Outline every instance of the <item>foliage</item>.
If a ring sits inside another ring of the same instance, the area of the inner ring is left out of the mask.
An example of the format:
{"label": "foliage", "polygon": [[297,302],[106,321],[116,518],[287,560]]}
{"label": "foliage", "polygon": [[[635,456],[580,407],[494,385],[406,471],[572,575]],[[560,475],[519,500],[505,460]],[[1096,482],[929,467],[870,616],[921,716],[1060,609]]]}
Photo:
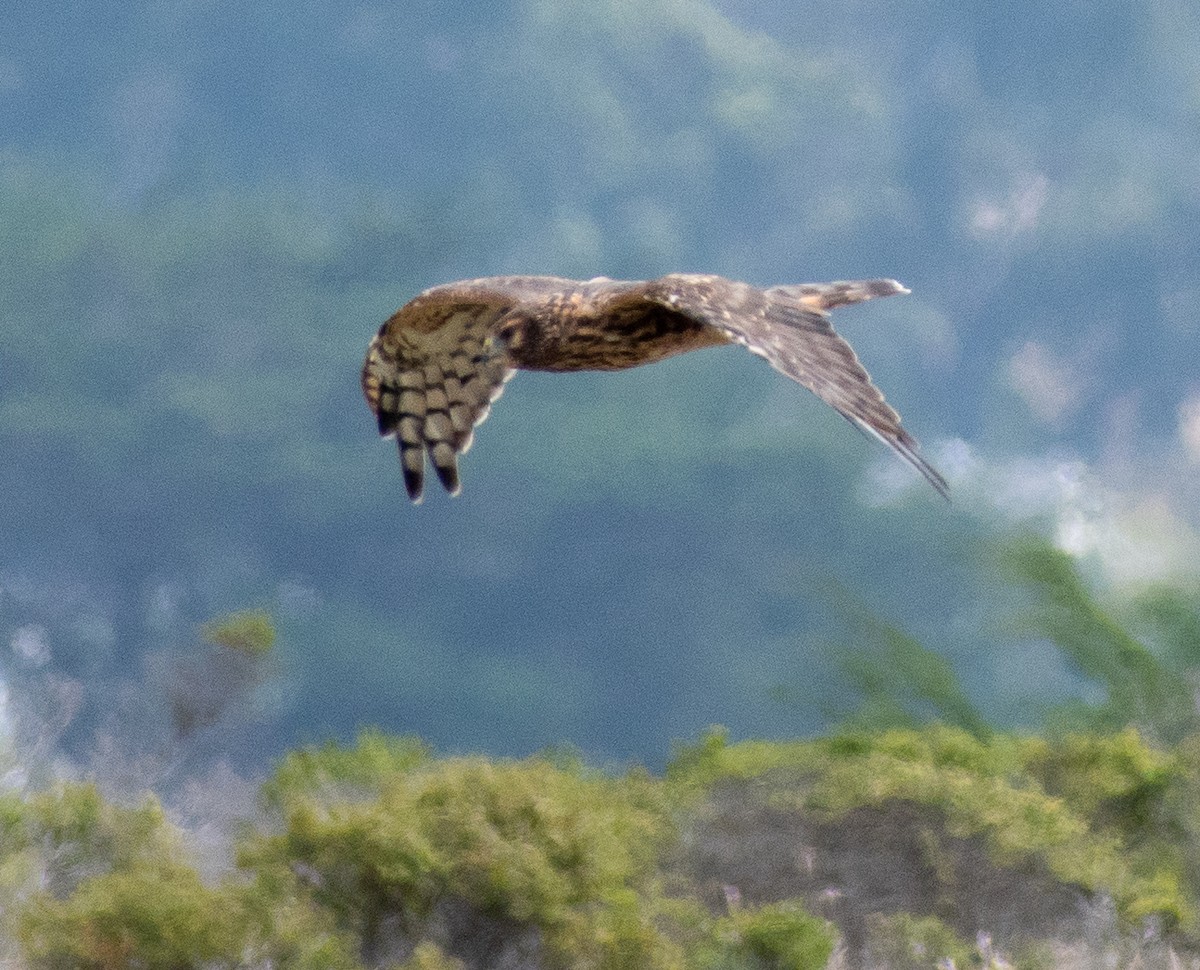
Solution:
{"label": "foliage", "polygon": [[196,872],[187,866],[148,862],[82,881],[72,894],[61,900],[47,894],[37,896],[26,909],[21,928],[22,939],[32,966],[49,968],[69,966],[98,969],[131,966],[199,968],[218,964],[232,968],[240,955],[245,930],[220,893],[202,885]]}
{"label": "foliage", "polygon": [[73,967],[112,970],[116,968],[242,968],[249,964],[303,970],[355,970],[359,967],[347,939],[337,933],[329,917],[299,897],[283,897],[261,882],[246,884],[229,880],[216,887],[205,886],[194,869],[181,863],[147,863],[85,880],[70,895],[60,900],[44,892],[31,899],[23,909],[18,933],[26,956],[33,968]]}
{"label": "foliage", "polygon": [[848,616],[851,633],[857,634],[854,647],[843,646],[840,651],[842,669],[860,700],[844,723],[848,726],[869,729],[912,727],[934,718],[979,735],[986,735],[990,729],[980,712],[968,698],[950,664],[941,656],[898,627],[884,622],[861,607]]}
{"label": "foliage", "polygon": [[634,774],[619,780],[561,768],[539,758],[509,763],[468,757],[432,762],[419,744],[366,733],[352,750],[331,746],[290,755],[267,786],[268,798],[283,818],[283,834],[255,839],[244,848],[243,864],[258,870],[297,868],[310,873],[313,896],[361,939],[370,953],[386,946],[386,926],[397,923],[419,939],[425,926],[434,924],[446,905],[463,902],[495,919],[539,928],[549,949],[564,961],[585,960],[599,966],[669,966],[676,947],[655,930],[645,903],[660,846],[672,830],[661,790],[648,778]]}
{"label": "foliage", "polygon": [[282,810],[301,799],[316,799],[326,794],[348,798],[377,796],[386,779],[402,774],[429,762],[432,756],[430,748],[417,738],[392,736],[368,728],[360,733],[352,749],[330,741],[319,747],[307,747],[290,752],[283,757],[263,786],[264,797],[273,808]]}
{"label": "foliage", "polygon": [[[677,750],[662,779],[637,768],[620,774],[595,771],[571,748],[517,761],[470,756],[437,757],[423,741],[367,729],[352,746],[330,743],[287,753],[260,789],[264,817],[237,837],[237,870],[205,882],[189,851],[188,839],[152,797],[135,806],[116,805],[87,783],[0,797],[0,916],[4,932],[30,968],[271,966],[307,970],[394,966],[415,970],[474,970],[498,959],[553,970],[579,967],[609,970],[813,970],[839,960],[869,959],[884,967],[1046,968],[1049,953],[1133,953],[1150,961],[1200,947],[1200,737],[1194,715],[1165,703],[1186,689],[1195,621],[1190,599],[1159,589],[1135,599],[1125,614],[1097,602],[1074,565],[1030,542],[1013,553],[1035,603],[1030,626],[1057,637],[1081,670],[1113,688],[1084,728],[1035,736],[995,730],[974,710],[948,666],[902,631],[862,614],[859,631],[883,647],[883,675],[871,667],[865,647],[855,661],[868,707],[832,734],[807,740],[731,742],[720,728]],[[269,614],[251,611],[216,620],[202,631],[209,653],[170,667],[171,685],[214,683],[225,694],[252,686],[275,633]],[[1114,922],[1109,945],[1090,942],[1080,911],[1111,905]],[[954,723],[920,722],[939,713]],[[204,692],[185,690],[194,708]]]}
{"label": "foliage", "polygon": [[1166,649],[1154,649],[1131,632],[1130,623],[1101,603],[1082,578],[1076,561],[1041,538],[1030,537],[1010,543],[1000,557],[1008,575],[1031,592],[1034,600],[1020,624],[1026,632],[1049,638],[1081,673],[1107,690],[1107,701],[1098,705],[1071,705],[1061,720],[1068,725],[1114,730],[1132,722],[1169,745],[1200,729],[1188,666],[1196,661],[1196,641],[1191,639],[1200,625],[1200,607],[1179,592],[1152,588],[1134,599],[1130,612],[1133,617],[1149,622],[1165,640]]}
{"label": "foliage", "polygon": [[936,917],[916,917],[906,913],[873,918],[870,945],[872,956],[894,970],[932,970],[949,965],[958,968],[978,967],[977,953],[952,930]]}
{"label": "foliage", "polygon": [[[751,961],[747,966],[796,970],[823,966],[834,942],[824,922],[807,915],[798,904],[745,909],[716,919],[663,891],[659,879],[664,853],[673,843],[675,796],[640,771],[615,779],[588,771],[577,757],[535,758],[520,762],[491,762],[472,757],[434,761],[420,742],[365,732],[351,749],[331,744],[288,754],[264,788],[268,803],[284,818],[285,834],[254,839],[243,850],[242,864],[258,871],[298,869],[309,874],[313,896],[361,939],[366,952],[387,951],[386,926],[397,925],[412,939],[436,931],[445,908],[465,900],[483,921],[500,919],[515,938],[521,926],[537,927],[553,965],[625,968],[682,967],[713,959]],[[470,942],[452,938],[450,953],[469,952]],[[443,949],[421,951],[423,961],[442,960]]]}
{"label": "foliage", "polygon": [[181,740],[220,721],[245,704],[255,688],[265,681],[272,668],[272,652],[277,634],[271,615],[261,610],[245,610],[219,617],[205,624],[200,631],[204,646],[171,655],[166,666],[166,689],[175,740]]}
{"label": "foliage", "polygon": [[[1117,734],[1072,734],[1056,740],[994,732],[985,737],[936,723],[926,728],[847,732],[807,741],[731,743],[717,730],[678,752],[662,780],[637,770],[618,776],[591,771],[577,756],[504,761],[472,757],[436,758],[422,742],[368,731],[352,746],[330,744],[289,753],[262,789],[267,818],[240,836],[239,869],[213,884],[201,881],[181,833],[153,800],[132,808],[115,806],[87,784],[0,799],[5,923],[30,967],[226,967],[262,965],[307,969],[395,965],[418,970],[480,968],[499,951],[544,968],[815,970],[826,965],[836,945],[895,967],[933,966],[940,959],[961,967],[1003,967],[983,933],[1010,926],[998,945],[1023,956],[1014,966],[1039,968],[1037,928],[1013,935],[1011,906],[1061,910],[1054,925],[1078,934],[1080,901],[1111,899],[1129,937],[1151,925],[1183,942],[1196,937],[1197,742],[1164,753],[1131,727]],[[901,864],[900,880],[932,887],[899,911],[847,910],[838,899],[869,903],[871,884],[837,855],[847,843],[867,855],[873,874]],[[815,862],[780,867],[779,846],[807,847]]]}
{"label": "foliage", "polygon": [[448,955],[435,944],[427,941],[415,947],[412,956],[400,966],[397,970],[466,970],[463,962]]}
{"label": "foliage", "polygon": [[901,802],[933,809],[941,821],[939,842],[972,838],[983,838],[996,865],[1009,868],[1039,862],[1060,881],[1112,896],[1125,917],[1136,924],[1150,915],[1193,932],[1197,927],[1196,886],[1186,880],[1188,851],[1181,826],[1148,843],[1145,834],[1148,817],[1170,813],[1172,798],[1191,788],[1190,778],[1174,759],[1153,749],[1131,729],[1116,737],[1070,736],[1060,742],[998,734],[982,740],[959,729],[934,724],[923,730],[897,729],[879,733],[849,733],[812,741],[783,743],[757,742],[729,745],[719,732],[711,733],[693,747],[679,752],[667,776],[684,786],[712,788],[722,781],[768,783],[768,804],[833,822],[863,808],[882,810]]}
{"label": "foliage", "polygon": [[141,871],[158,860],[172,865],[180,847],[165,823],[159,802],[149,796],[142,805],[130,808],[118,806],[102,798],[93,784],[65,784],[53,790],[22,796],[12,792],[0,796],[0,930],[0,937],[18,937],[26,909],[40,900],[51,901],[68,898],[87,881],[134,869]]}
{"label": "foliage", "polygon": [[806,912],[797,902],[763,906],[752,910],[736,910],[730,919],[745,948],[764,962],[772,970],[819,970],[824,967],[834,947],[834,940],[825,923]]}
{"label": "foliage", "polygon": [[11,795],[0,800],[0,886],[5,890],[0,913],[6,931],[20,941],[25,960],[34,968],[132,968],[243,967],[247,958],[297,970],[353,970],[357,965],[327,915],[312,907],[292,879],[229,879],[216,887],[202,883],[186,849],[184,834],[172,826],[154,798],[137,807],[122,807],[102,797],[93,784],[71,784],[23,798]]}
{"label": "foliage", "polygon": [[248,655],[260,655],[268,653],[275,643],[276,631],[270,614],[262,610],[247,610],[233,613],[206,624],[202,630],[202,638],[208,642]]}
{"label": "foliage", "polygon": [[272,873],[258,875],[249,882],[232,879],[223,886],[224,901],[231,925],[245,927],[241,960],[234,966],[241,966],[248,962],[291,970],[360,970],[354,940],[337,929],[333,915],[314,905],[306,890],[293,875]]}
{"label": "foliage", "polygon": [[103,798],[93,784],[72,783],[22,799],[10,794],[0,799],[0,835],[0,860],[11,872],[20,869],[34,875],[32,882],[45,887],[53,896],[69,895],[82,880],[138,866],[156,859],[170,859],[178,855],[180,845],[166,822],[159,802],[149,794],[139,807],[122,807]]}

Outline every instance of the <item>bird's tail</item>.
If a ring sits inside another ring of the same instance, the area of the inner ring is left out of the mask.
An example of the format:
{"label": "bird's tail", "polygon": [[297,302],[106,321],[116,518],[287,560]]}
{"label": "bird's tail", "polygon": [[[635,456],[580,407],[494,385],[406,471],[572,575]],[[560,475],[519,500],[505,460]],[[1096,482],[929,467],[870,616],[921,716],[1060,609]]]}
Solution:
{"label": "bird's tail", "polygon": [[766,291],[770,295],[775,295],[799,302],[810,309],[823,312],[840,306],[857,303],[879,297],[908,294],[912,292],[894,279],[875,279],[855,281],[840,281],[818,284],[814,283],[776,286]]}

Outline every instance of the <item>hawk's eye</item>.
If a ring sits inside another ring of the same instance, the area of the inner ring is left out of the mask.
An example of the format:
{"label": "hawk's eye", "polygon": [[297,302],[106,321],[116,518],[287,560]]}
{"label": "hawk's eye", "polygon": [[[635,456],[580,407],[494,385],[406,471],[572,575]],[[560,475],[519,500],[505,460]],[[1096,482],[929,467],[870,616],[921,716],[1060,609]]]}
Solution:
{"label": "hawk's eye", "polygon": [[511,346],[519,339],[519,335],[522,328],[522,321],[513,319],[498,326],[493,334],[496,341],[506,346]]}

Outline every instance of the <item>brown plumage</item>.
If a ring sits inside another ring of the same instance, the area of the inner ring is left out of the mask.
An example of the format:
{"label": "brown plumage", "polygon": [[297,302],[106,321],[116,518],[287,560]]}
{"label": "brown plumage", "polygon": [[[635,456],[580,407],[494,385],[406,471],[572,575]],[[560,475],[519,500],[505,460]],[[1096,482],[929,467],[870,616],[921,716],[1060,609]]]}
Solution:
{"label": "brown plumage", "polygon": [[422,499],[426,453],[444,487],[453,495],[461,491],[456,458],[470,447],[473,432],[516,369],[551,371],[616,370],[655,362],[677,353],[727,343],[741,344],[817,395],[854,424],[883,441],[917,469],[942,496],[947,494],[947,482],[919,455],[916,442],[901,426],[899,416],[885,401],[850,347],[831,327],[827,309],[909,291],[892,279],[783,286],[764,289],[710,275],[673,274],[651,281],[627,282],[598,278],[587,282],[536,276],[495,277],[451,283],[426,290],[387,319],[371,342],[362,371],[362,389],[383,436],[397,438],[406,490],[415,503]]}

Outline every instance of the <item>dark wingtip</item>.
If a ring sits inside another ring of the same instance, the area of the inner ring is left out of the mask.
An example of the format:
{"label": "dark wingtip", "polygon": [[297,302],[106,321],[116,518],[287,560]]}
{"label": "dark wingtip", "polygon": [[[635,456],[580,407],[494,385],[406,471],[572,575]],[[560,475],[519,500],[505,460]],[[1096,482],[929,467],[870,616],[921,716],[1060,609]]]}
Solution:
{"label": "dark wingtip", "polygon": [[403,479],[408,496],[413,504],[420,504],[423,498],[424,482],[424,467],[425,461],[423,448],[405,447],[402,442],[399,449]]}
{"label": "dark wingtip", "polygon": [[874,427],[864,420],[837,409],[857,430],[880,441],[912,467],[916,469],[944,500],[950,501],[950,491],[949,484],[942,474],[921,455],[917,441],[896,423],[889,433]]}
{"label": "dark wingtip", "polygon": [[461,492],[461,484],[458,471],[456,464],[443,465],[435,464],[434,469],[442,485],[451,496],[458,496]]}
{"label": "dark wingtip", "polygon": [[445,441],[438,441],[430,446],[429,455],[435,471],[442,485],[451,496],[456,496],[460,493],[461,489],[457,465],[457,455],[452,445]]}
{"label": "dark wingtip", "polygon": [[422,503],[424,486],[423,479],[423,474],[410,472],[405,470],[403,474],[406,490],[409,498],[413,505],[417,505]]}
{"label": "dark wingtip", "polygon": [[920,471],[926,479],[942,498],[947,502],[951,502],[950,488],[948,483],[944,477],[934,468],[922,459],[922,463],[918,466]]}
{"label": "dark wingtip", "polygon": [[377,414],[377,419],[378,431],[380,436],[386,437],[395,433],[399,420],[399,416],[398,412],[380,410]]}
{"label": "dark wingtip", "polygon": [[910,464],[919,471],[926,480],[945,501],[951,501],[949,484],[942,474],[927,461],[919,452],[915,441],[906,434],[903,439],[891,443],[893,448]]}

